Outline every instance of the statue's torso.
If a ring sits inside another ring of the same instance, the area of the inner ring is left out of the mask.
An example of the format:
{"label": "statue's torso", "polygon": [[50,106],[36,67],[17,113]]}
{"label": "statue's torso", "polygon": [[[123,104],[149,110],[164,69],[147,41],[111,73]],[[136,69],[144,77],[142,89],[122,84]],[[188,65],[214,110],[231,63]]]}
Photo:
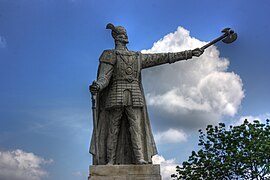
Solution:
{"label": "statue's torso", "polygon": [[144,105],[143,100],[140,84],[141,84],[140,79],[141,68],[140,65],[140,54],[132,51],[123,51],[117,50],[115,51],[116,55],[116,60],[114,65],[113,74],[111,80],[111,85],[109,91],[109,96],[107,106],[108,108],[118,106],[126,106],[141,107]]}

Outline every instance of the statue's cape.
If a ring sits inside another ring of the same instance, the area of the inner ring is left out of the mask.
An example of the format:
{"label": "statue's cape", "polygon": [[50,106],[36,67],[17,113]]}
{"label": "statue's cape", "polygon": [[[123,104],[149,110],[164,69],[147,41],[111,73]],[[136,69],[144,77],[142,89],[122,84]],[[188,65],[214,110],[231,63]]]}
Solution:
{"label": "statue's cape", "polygon": [[[105,106],[106,100],[108,96],[108,90],[111,85],[111,81],[108,86],[99,93],[97,97],[97,128],[93,130],[90,148],[90,152],[93,156],[93,165],[98,165],[96,164],[102,165],[107,163],[107,139],[109,128],[109,113]],[[156,146],[154,140],[151,128],[147,110],[144,93],[141,81],[140,79],[140,87],[143,97],[144,105],[142,109],[142,118],[140,127],[142,136],[141,135],[142,141],[142,150],[144,156],[144,160],[152,164],[152,158],[157,152]],[[116,164],[132,164],[136,163],[132,147],[130,135],[128,126],[128,122],[127,118],[124,114],[121,120],[121,124],[118,142],[116,157]],[[98,77],[100,72],[100,67],[98,70]],[[106,52],[113,53],[113,50],[109,51]],[[97,150],[98,148],[98,154]]]}

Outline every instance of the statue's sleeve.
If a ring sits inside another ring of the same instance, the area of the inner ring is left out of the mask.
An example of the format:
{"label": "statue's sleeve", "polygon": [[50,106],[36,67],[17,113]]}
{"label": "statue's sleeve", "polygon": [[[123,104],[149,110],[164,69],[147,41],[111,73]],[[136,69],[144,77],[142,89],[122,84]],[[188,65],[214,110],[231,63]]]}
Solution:
{"label": "statue's sleeve", "polygon": [[109,82],[113,72],[113,69],[116,59],[115,53],[111,50],[105,50],[102,54],[99,59],[100,62],[98,70],[97,84],[99,85],[100,89],[101,90],[108,86]]}
{"label": "statue's sleeve", "polygon": [[188,50],[186,51],[179,52],[173,53],[163,53],[145,54],[141,54],[141,63],[142,69],[151,67],[156,66],[163,64],[169,63],[173,63],[177,61],[191,59],[192,57],[192,50]]}

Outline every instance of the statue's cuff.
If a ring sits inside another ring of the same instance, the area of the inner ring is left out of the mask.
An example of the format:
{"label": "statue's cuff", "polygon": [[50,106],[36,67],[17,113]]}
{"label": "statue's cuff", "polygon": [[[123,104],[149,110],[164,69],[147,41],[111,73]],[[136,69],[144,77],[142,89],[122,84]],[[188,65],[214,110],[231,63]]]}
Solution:
{"label": "statue's cuff", "polygon": [[105,77],[100,77],[97,82],[97,85],[99,89],[100,90],[104,89],[108,83],[108,79]]}
{"label": "statue's cuff", "polygon": [[185,59],[187,60],[192,58],[192,50],[188,50],[184,51],[185,53]]}

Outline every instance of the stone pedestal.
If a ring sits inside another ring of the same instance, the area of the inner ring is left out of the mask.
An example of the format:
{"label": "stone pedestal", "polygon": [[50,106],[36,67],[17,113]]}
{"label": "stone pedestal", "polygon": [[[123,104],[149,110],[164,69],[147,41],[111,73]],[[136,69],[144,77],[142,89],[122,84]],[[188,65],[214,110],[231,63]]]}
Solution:
{"label": "stone pedestal", "polygon": [[90,174],[88,180],[161,180],[160,169],[160,165],[153,165],[96,165],[90,166]]}

